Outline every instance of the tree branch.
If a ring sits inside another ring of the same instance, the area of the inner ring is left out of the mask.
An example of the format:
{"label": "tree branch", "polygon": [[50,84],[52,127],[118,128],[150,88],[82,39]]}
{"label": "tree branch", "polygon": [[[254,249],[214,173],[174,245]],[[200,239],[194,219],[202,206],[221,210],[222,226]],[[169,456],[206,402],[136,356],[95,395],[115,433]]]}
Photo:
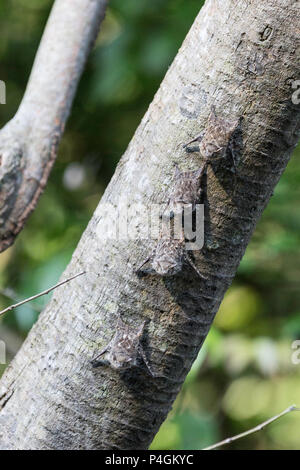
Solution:
{"label": "tree branch", "polygon": [[[66,278],[75,272],[86,271],[86,275],[56,290],[48,306],[41,314],[21,349],[1,380],[0,396],[10,397],[0,408],[0,449],[142,449],[148,446],[168,413],[209,330],[226,290],[231,282],[255,227],[286,165],[299,137],[300,108],[291,102],[291,77],[297,77],[298,71],[295,54],[298,32],[296,22],[298,4],[292,0],[248,1],[208,0],[196,20],[134,136],[84,234],[65,273]],[[128,210],[128,225],[141,230],[147,223],[149,210],[154,203],[166,204],[174,171],[174,159],[182,171],[198,169],[204,163],[199,153],[188,153],[178,144],[188,142],[204,129],[213,103],[218,116],[232,120],[243,118],[235,140],[237,169],[235,185],[230,157],[208,167],[204,196],[205,206],[205,243],[201,252],[194,251],[194,263],[206,279],[202,280],[187,266],[176,276],[164,278],[154,275],[141,278],[136,275],[136,268],[148,257],[156,242],[135,237],[125,239],[107,236],[108,229],[118,218],[112,211],[118,209],[120,217],[124,217],[124,206],[130,209],[137,203],[145,208],[137,219],[136,212]],[[120,313],[127,325],[136,327],[146,320],[142,346],[154,377],[150,377],[142,368],[134,368],[120,372],[110,367],[92,368],[90,361],[107,345],[114,334]],[[88,273],[99,273],[97,281]]]}
{"label": "tree branch", "polygon": [[16,308],[22,305],[38,298],[49,293],[55,289],[78,277],[84,274],[85,274],[85,272],[81,272],[66,279],[47,289],[38,294],[32,296],[26,299],[9,306],[0,312],[0,316],[4,314],[9,311],[11,311]]}
{"label": "tree branch", "polygon": [[51,13],[37,54],[25,94],[18,111],[14,117],[0,132],[0,252],[9,247],[23,227],[28,217],[33,210],[47,182],[48,177],[56,157],[58,145],[64,130],[65,124],[69,114],[76,89],[87,57],[95,40],[100,24],[104,17],[107,0],[67,0],[56,0]]}
{"label": "tree branch", "polygon": [[262,430],[263,429],[268,425],[277,420],[283,416],[293,411],[300,411],[300,408],[297,408],[296,405],[291,405],[291,406],[287,408],[287,409],[280,413],[267,420],[253,428],[244,432],[234,436],[226,439],[208,447],[207,447],[202,450],[213,450],[222,446],[225,445],[229,444],[236,440],[240,439],[247,436]]}

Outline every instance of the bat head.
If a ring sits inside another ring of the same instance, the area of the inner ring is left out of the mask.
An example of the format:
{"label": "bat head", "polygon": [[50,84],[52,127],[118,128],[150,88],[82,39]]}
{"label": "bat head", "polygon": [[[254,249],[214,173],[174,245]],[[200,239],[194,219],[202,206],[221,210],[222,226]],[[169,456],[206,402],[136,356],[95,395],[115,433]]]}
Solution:
{"label": "bat head", "polygon": [[142,338],[145,322],[137,328],[131,327],[125,323],[119,318],[117,329],[113,343],[108,355],[107,358],[112,368],[119,370],[124,370],[136,365],[138,360],[139,354],[139,347],[141,338]]}

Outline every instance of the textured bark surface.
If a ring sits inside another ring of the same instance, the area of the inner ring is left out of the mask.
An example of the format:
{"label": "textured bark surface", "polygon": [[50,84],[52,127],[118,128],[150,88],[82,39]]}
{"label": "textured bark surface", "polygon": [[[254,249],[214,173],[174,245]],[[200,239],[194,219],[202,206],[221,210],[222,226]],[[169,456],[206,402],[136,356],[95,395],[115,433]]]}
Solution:
{"label": "textured bark surface", "polygon": [[99,26],[104,16],[107,0],[68,0],[56,0],[42,39],[23,100],[16,115],[0,132],[0,252],[9,247],[23,227],[28,217],[33,210],[47,182],[48,177],[56,157],[57,149],[72,103],[73,99],[86,59],[98,32]]}
{"label": "textured bark surface", "polygon": [[[30,333],[22,348],[2,379],[0,390],[0,447],[18,449],[134,449],[147,447],[165,418],[206,336],[224,294],[230,284],[256,224],[286,165],[299,136],[299,108],[291,102],[291,82],[298,74],[296,54],[298,2],[290,0],[251,1],[207,0],[140,125],[78,246],[63,277],[84,270],[88,272],[55,292],[51,301]],[[168,186],[173,176],[175,159],[182,170],[195,169],[201,165],[199,154],[187,154],[179,144],[188,141],[204,128],[211,104],[215,104],[218,115],[232,119],[243,118],[236,138],[238,166],[235,185],[230,158],[219,161],[208,169],[205,202],[205,245],[200,253],[195,252],[195,263],[208,280],[201,280],[188,268],[174,278],[145,277],[140,280],[133,271],[146,258],[154,245],[146,240],[105,240],[106,225],[112,216],[105,210],[105,202],[119,208],[126,200],[147,205],[166,201]],[[108,367],[93,369],[89,362],[112,338],[120,311],[125,322],[136,326],[148,319],[143,344],[151,369],[165,377],[152,378],[144,370],[134,369],[120,373]]]}

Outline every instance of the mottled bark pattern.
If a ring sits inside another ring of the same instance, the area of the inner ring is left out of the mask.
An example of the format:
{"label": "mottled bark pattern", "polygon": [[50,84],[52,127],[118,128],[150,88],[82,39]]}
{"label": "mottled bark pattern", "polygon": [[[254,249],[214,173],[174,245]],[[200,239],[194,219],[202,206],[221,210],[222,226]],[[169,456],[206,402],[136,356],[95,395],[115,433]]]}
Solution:
{"label": "mottled bark pattern", "polygon": [[[87,273],[58,290],[30,333],[21,350],[3,377],[0,388],[0,447],[18,449],[134,449],[147,447],[165,418],[205,338],[225,292],[230,284],[256,224],[286,165],[299,136],[299,108],[291,102],[291,81],[300,77],[295,53],[299,51],[298,36],[298,2],[291,0],[250,1],[208,0],[199,15],[140,125],[78,246],[64,277],[84,269]],[[238,137],[237,183],[234,195],[231,163],[226,158],[208,167],[205,197],[205,228],[206,244],[201,252],[195,254],[195,263],[208,280],[200,280],[191,270],[170,278],[151,276],[139,279],[134,270],[150,252],[147,240],[104,240],[106,215],[104,202],[117,206],[127,198],[132,203],[141,202],[145,204],[165,202],[173,172],[174,157],[182,170],[196,170],[202,165],[199,154],[187,154],[179,144],[190,140],[205,127],[212,103],[216,106],[217,115],[234,120],[242,118]],[[123,312],[124,322],[137,326],[148,319],[144,349],[151,366],[161,377],[145,376],[144,371],[130,370],[123,375],[111,368],[92,368],[90,361],[112,338],[119,310]],[[266,29],[272,33],[264,35]]]}

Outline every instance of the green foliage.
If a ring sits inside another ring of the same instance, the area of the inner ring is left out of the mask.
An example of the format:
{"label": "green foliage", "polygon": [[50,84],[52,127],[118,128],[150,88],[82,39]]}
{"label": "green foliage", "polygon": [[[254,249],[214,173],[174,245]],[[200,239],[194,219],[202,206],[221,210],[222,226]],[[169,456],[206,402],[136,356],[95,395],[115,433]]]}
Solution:
{"label": "green foliage", "polygon": [[[105,22],[80,84],[70,120],[60,148],[58,159],[39,205],[13,247],[0,256],[0,287],[13,289],[13,296],[19,300],[34,294],[55,283],[66,265],[116,166],[202,4],[197,0],[112,0]],[[213,327],[189,375],[168,419],[162,426],[152,445],[152,449],[197,449],[244,430],[279,412],[294,402],[299,404],[300,366],[291,363],[291,342],[300,338],[300,293],[299,289],[300,267],[300,166],[298,149],[278,185],[274,195],[259,224],[239,269],[235,282],[226,295]],[[0,47],[1,79],[7,83],[7,105],[0,105],[0,122],[3,126],[15,113],[23,95],[34,57],[52,2],[48,0],[2,0],[0,4]],[[258,434],[232,444],[231,448],[299,448],[300,416],[295,413],[284,418]],[[40,309],[49,299],[49,295],[0,318],[0,340],[6,328],[17,337],[25,337]],[[6,296],[0,295],[0,309],[13,302]],[[9,360],[15,351],[8,351]]]}

